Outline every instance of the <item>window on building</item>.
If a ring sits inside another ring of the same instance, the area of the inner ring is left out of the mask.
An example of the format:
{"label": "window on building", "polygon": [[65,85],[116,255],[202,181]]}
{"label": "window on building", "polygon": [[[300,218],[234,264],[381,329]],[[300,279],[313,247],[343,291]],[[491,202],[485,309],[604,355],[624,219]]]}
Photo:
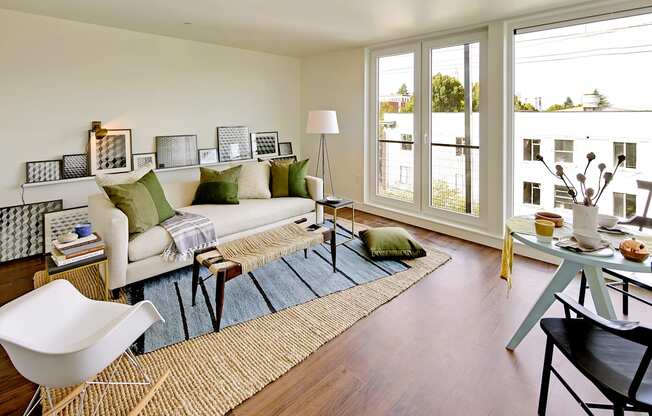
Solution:
{"label": "window on building", "polygon": [[536,156],[540,154],[540,150],[541,140],[537,139],[523,139],[523,160],[528,161],[536,160]]}
{"label": "window on building", "polygon": [[636,169],[637,161],[637,143],[615,142],[613,143],[614,161],[614,166],[617,162],[618,156],[623,155],[626,157],[625,162],[623,166],[627,168]]}
{"label": "window on building", "polygon": [[555,140],[555,162],[573,163],[573,154],[574,144],[573,140]]}
{"label": "window on building", "polygon": [[402,141],[407,143],[405,144],[401,144],[401,149],[404,150],[411,151],[412,149],[413,139],[413,135],[411,134],[401,134],[400,136]]}
{"label": "window on building", "polygon": [[402,184],[407,184],[409,179],[409,167],[405,166],[400,166],[400,175],[399,182]]}
{"label": "window on building", "polygon": [[523,182],[523,204],[529,204],[540,205],[540,183],[528,182]]}
{"label": "window on building", "polygon": [[565,186],[561,185],[554,185],[554,204],[555,208],[559,208],[572,209],[573,200],[571,196],[568,194],[568,190]]}
{"label": "window on building", "polygon": [[630,218],[636,214],[636,194],[630,194],[617,192],[613,192],[613,215],[619,217]]}

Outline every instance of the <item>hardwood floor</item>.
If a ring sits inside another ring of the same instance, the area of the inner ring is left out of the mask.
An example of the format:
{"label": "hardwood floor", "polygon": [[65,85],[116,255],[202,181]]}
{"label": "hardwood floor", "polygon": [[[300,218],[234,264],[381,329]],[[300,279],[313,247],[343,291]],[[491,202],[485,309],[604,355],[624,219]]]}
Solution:
{"label": "hardwood floor", "polygon": [[[317,351],[282,377],[232,411],[231,416],[254,415],[494,415],[535,415],[544,349],[544,337],[538,326],[531,332],[513,354],[503,348],[554,271],[554,266],[520,257],[515,259],[513,289],[507,293],[505,282],[498,278],[500,251],[412,226],[403,225],[418,238],[429,242],[452,256],[451,261]],[[19,414],[31,396],[32,387],[18,376],[3,354],[0,358],[0,414]],[[41,268],[37,261],[0,267],[3,302],[24,292],[34,270]],[[552,379],[548,415],[579,415],[583,412],[556,379]],[[554,363],[586,400],[602,401],[601,395],[557,353]],[[630,319],[652,321],[651,310],[638,302],[630,302]],[[397,223],[372,215],[356,212],[356,220],[372,227]],[[561,316],[563,310],[556,305],[548,313],[552,316]],[[567,291],[575,296],[579,287],[577,280]],[[620,297],[612,294],[616,308],[620,311]]]}

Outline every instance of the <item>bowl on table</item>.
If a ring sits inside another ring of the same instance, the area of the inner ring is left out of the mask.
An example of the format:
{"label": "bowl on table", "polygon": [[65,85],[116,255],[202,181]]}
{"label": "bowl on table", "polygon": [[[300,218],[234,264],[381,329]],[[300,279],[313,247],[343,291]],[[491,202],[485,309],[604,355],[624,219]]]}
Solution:
{"label": "bowl on table", "polygon": [[587,230],[573,230],[573,236],[578,243],[578,245],[582,248],[591,250],[599,248],[602,244],[602,237],[595,231],[592,232]]}
{"label": "bowl on table", "polygon": [[90,235],[92,231],[91,224],[89,223],[78,223],[80,224],[76,224],[74,228],[75,232],[78,236],[80,238],[86,237]]}
{"label": "bowl on table", "polygon": [[608,229],[613,229],[617,225],[619,218],[615,216],[611,215],[603,214],[599,214],[598,217],[598,222],[599,226]]}
{"label": "bowl on table", "polygon": [[535,219],[540,220],[545,220],[553,222],[554,226],[557,228],[562,227],[564,223],[564,220],[562,216],[558,214],[550,212],[540,211],[542,212],[539,212],[535,213]]}

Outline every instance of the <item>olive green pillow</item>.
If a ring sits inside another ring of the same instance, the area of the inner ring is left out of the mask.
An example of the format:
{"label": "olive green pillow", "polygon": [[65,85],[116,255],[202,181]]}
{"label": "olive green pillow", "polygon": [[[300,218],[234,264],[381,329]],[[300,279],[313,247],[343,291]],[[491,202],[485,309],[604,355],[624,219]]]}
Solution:
{"label": "olive green pillow", "polygon": [[200,167],[200,183],[196,191],[192,205],[205,204],[239,204],[238,193],[238,180],[242,166],[239,165],[222,171],[217,171],[212,169]]}
{"label": "olive green pillow", "polygon": [[154,172],[150,171],[134,183],[108,186],[103,188],[114,205],[119,209],[124,212],[128,219],[128,224],[129,234],[136,234],[144,232],[165,220],[175,215],[175,211],[166,199],[164,192]]}
{"label": "olive green pillow", "polygon": [[399,227],[384,227],[365,230],[359,232],[360,237],[367,247],[372,258],[414,258],[426,256],[426,252],[419,243],[415,241],[407,231]]}
{"label": "olive green pillow", "polygon": [[279,162],[271,161],[271,190],[272,198],[281,197],[299,197],[310,198],[305,180],[307,173],[309,159],[305,160],[296,162]]}

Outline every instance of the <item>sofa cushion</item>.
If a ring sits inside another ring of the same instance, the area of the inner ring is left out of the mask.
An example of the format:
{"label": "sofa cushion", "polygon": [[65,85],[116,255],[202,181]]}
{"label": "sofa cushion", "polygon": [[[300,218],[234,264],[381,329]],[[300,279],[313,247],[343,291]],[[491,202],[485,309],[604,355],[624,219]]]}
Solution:
{"label": "sofa cushion", "polygon": [[270,165],[268,161],[262,162],[243,163],[238,182],[238,195],[240,199],[267,199],[271,198],[270,186]]}
{"label": "sofa cushion", "polygon": [[[259,199],[241,199],[239,205],[195,205],[178,209],[180,211],[189,212],[206,216],[213,222],[218,238],[259,227],[310,212],[315,210],[315,203],[312,199],[288,197],[289,198]],[[172,241],[168,233],[161,226],[156,226],[129,241],[128,252],[130,261],[136,261],[160,254],[167,248]]]}
{"label": "sofa cushion", "polygon": [[309,198],[310,196],[307,189],[305,179],[307,172],[309,159],[298,162],[279,162],[271,161],[271,193],[273,198],[290,196],[293,197],[300,197]]}
{"label": "sofa cushion", "polygon": [[240,165],[228,169],[220,171],[207,168],[200,167],[200,183],[197,189],[192,203],[193,205],[202,204],[238,204],[238,180],[242,166]]}

